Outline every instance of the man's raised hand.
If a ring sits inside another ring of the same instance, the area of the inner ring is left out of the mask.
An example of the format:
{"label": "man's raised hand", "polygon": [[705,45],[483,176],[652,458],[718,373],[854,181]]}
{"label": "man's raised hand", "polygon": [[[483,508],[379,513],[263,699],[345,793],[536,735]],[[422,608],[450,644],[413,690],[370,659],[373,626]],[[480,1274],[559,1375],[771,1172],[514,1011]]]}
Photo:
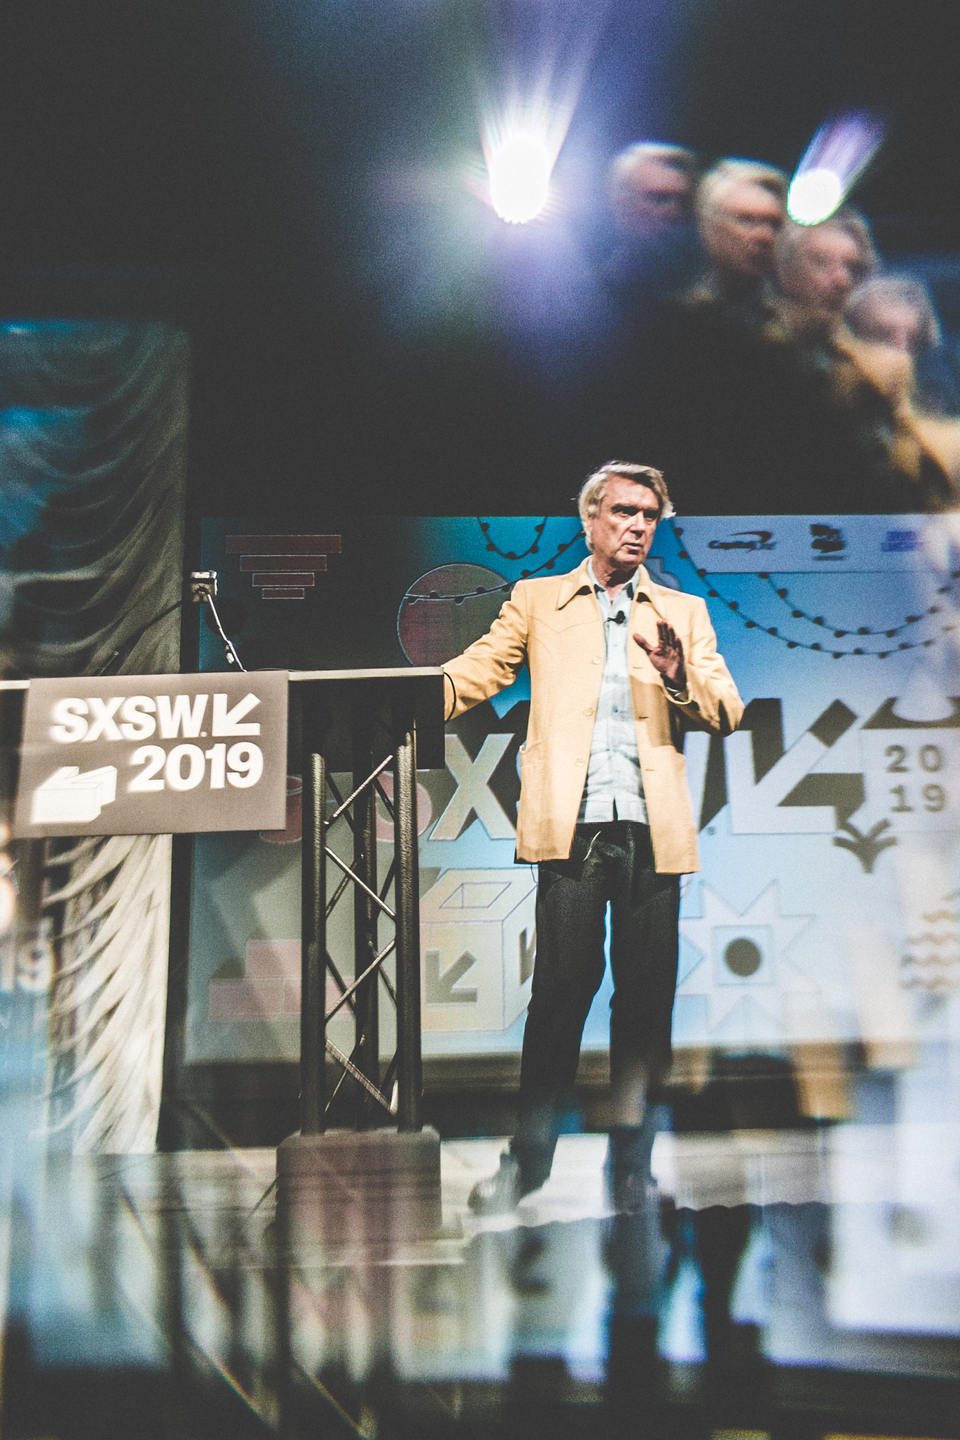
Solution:
{"label": "man's raised hand", "polygon": [[640,634],[634,634],[633,639],[647,655],[651,662],[657,670],[671,686],[681,691],[685,689],[686,677],[684,657],[682,644],[672,627],[667,622],[658,621],[658,644],[653,648]]}

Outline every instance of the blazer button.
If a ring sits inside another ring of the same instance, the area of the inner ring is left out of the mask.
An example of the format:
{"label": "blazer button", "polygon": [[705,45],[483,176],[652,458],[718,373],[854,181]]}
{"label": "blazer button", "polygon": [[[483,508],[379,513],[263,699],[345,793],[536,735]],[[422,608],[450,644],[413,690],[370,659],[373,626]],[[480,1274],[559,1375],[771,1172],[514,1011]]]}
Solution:
{"label": "blazer button", "polygon": [[591,716],[594,712],[592,707],[587,707],[583,712],[585,716]]}
{"label": "blazer button", "polygon": [[601,657],[594,657],[592,661],[593,665],[597,665],[602,664]]}
{"label": "blazer button", "polygon": [[585,759],[579,758],[575,762],[577,767],[583,767],[585,764]]}

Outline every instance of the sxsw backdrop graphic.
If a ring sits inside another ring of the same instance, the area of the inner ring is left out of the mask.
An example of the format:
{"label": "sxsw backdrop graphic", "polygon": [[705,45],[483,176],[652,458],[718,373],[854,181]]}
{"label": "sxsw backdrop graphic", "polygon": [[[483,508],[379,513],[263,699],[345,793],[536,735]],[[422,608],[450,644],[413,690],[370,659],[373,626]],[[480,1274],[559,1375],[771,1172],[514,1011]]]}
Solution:
{"label": "sxsw backdrop graphic", "polygon": [[[779,1051],[803,1043],[862,1042],[880,1064],[910,1043],[960,1029],[956,996],[960,975],[960,517],[811,516],[682,518],[661,524],[648,566],[656,579],[706,597],[724,654],[748,705],[741,730],[723,742],[692,732],[685,743],[689,780],[699,821],[703,871],[684,882],[680,978],[673,1029],[676,1046]],[[225,622],[248,667],[330,668],[440,663],[486,630],[515,579],[573,568],[586,552],[574,517],[335,520],[270,534],[243,519],[205,522],[203,566],[218,569]],[[519,1048],[535,953],[534,868],[513,864],[518,751],[526,726],[529,686],[524,672],[510,689],[447,727],[445,770],[420,772],[419,805],[425,1055],[509,1052]],[[198,836],[190,976],[188,1060],[295,1059],[299,1042],[299,776],[289,776],[287,830],[272,833]],[[587,1023],[585,1047],[606,1047],[609,988],[603,986]],[[203,631],[201,667],[226,669],[218,637]],[[334,933],[332,946],[350,944],[350,933]]]}

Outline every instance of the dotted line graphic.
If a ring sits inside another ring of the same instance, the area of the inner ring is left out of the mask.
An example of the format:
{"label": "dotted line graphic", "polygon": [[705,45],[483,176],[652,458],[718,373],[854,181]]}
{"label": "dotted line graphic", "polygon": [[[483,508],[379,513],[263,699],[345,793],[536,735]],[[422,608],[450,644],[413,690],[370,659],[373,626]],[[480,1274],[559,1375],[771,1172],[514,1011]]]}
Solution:
{"label": "dotted line graphic", "polygon": [[[411,604],[435,601],[452,601],[458,605],[469,599],[496,593],[509,594],[517,581],[506,581],[503,585],[487,587],[479,586],[470,592],[445,594],[434,590],[422,595],[409,589],[402,598]],[[552,570],[558,559],[580,539],[582,532],[578,530],[569,540],[560,543],[552,556],[533,569],[522,569],[519,579],[529,578],[545,570]],[[506,559],[521,559],[538,550],[536,541],[520,555],[510,552],[500,551],[489,541],[487,547]],[[486,534],[489,528],[480,517],[476,517],[482,532]],[[542,525],[537,526],[538,539],[546,523],[546,518]]]}
{"label": "dotted line graphic", "polygon": [[[802,618],[820,627],[831,630],[835,638],[842,638],[849,635],[866,636],[883,636],[893,638],[927,617],[942,613],[942,607],[938,605],[931,606],[920,615],[907,615],[901,623],[888,629],[879,628],[875,629],[863,626],[854,630],[835,627],[833,623],[820,616],[812,616],[792,600],[788,588],[776,586],[774,579],[769,572],[757,572],[757,578],[764,580],[777,596],[791,611],[792,618],[798,619]],[[938,587],[937,593],[943,595],[949,594],[953,590],[956,579],[960,578],[960,572],[951,572],[952,583]]]}
{"label": "dotted line graphic", "polygon": [[[891,655],[910,650],[931,647],[945,634],[959,629],[956,623],[943,624],[935,637],[899,642],[896,646],[881,650],[861,647],[834,649],[828,644],[791,639],[781,634],[777,626],[768,626],[752,618],[742,611],[738,602],[730,599],[711,585],[707,591],[709,598],[718,599],[743,622],[745,629],[756,629],[779,641],[789,649],[800,648],[830,655],[835,659],[855,657],[887,658]],[[855,630],[833,625],[822,616],[813,616],[792,602],[788,588],[777,586],[770,572],[755,572],[758,578],[765,581],[783,603],[791,608],[791,618],[804,620],[832,633],[834,640],[849,637],[883,637],[891,639],[928,617],[942,613],[942,607],[935,604],[919,615],[908,615],[898,625],[885,629],[874,629],[864,626]],[[709,571],[698,566],[687,550],[683,547],[681,526],[673,525],[672,529],[680,544],[679,558],[688,563],[702,581],[706,581]],[[951,583],[938,587],[938,594],[949,594],[960,577],[960,571],[950,571]]]}
{"label": "dotted line graphic", "polygon": [[476,517],[481,530],[487,542],[486,549],[495,553],[502,558],[513,560],[520,560],[531,554],[539,553],[539,542],[548,521],[549,517],[545,516],[535,527],[535,537],[528,549],[520,553],[502,550],[490,539],[490,523],[480,517]]}

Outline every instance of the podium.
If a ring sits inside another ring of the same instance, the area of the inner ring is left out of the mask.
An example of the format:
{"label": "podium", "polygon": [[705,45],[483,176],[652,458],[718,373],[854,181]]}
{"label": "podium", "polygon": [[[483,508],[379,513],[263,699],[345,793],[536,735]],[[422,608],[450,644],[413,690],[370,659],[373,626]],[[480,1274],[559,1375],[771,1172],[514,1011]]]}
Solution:
{"label": "podium", "polygon": [[[0,682],[15,703],[0,713],[1,736],[14,753],[19,743],[24,692],[36,700],[34,716],[27,707],[17,812],[21,835],[30,838],[274,827],[283,823],[288,698],[302,757],[302,950],[300,1130],[278,1149],[278,1196],[295,1232],[331,1235],[349,1228],[344,1209],[358,1200],[372,1235],[400,1230],[407,1238],[436,1232],[440,1216],[439,1136],[422,1126],[417,766],[444,766],[442,670],[402,669],[128,677],[77,677],[59,680]],[[326,927],[330,914],[349,895],[353,903],[353,974],[329,952]],[[381,1074],[379,1011],[382,988],[397,1009],[397,1052]],[[327,1130],[329,1106],[348,1078],[358,1089],[352,1130]],[[381,883],[377,873],[377,799],[393,819],[393,859]],[[346,1055],[326,1036],[327,1021],[346,1006],[355,1018],[355,1044]],[[342,816],[354,831],[352,864],[327,844],[328,828]],[[340,1069],[340,1078],[327,1096],[326,1056]],[[348,794],[340,795],[334,776],[352,775]],[[383,969],[386,959],[396,954],[396,984]],[[169,745],[140,746],[144,733]],[[266,812],[256,793],[270,786]],[[336,996],[326,1010],[328,974]],[[380,931],[389,924],[394,932],[381,947]],[[338,876],[327,892],[330,870]]]}
{"label": "podium", "polygon": [[[440,1151],[438,1134],[422,1125],[421,1090],[419,890],[416,767],[443,767],[443,673],[435,668],[290,672],[290,696],[302,754],[302,954],[300,1130],[277,1147],[278,1205],[289,1244],[331,1243],[361,1229],[372,1241],[409,1240],[436,1234],[440,1224]],[[327,935],[330,913],[352,893],[354,940],[353,975],[328,952]],[[326,1128],[330,1106],[348,1076],[358,1087],[353,1130]],[[396,1008],[396,1054],[381,1074],[379,1013],[382,987]],[[382,882],[377,872],[377,799],[393,821],[393,859]],[[346,1005],[354,1013],[354,1052],[345,1055],[326,1035],[327,1022]],[[327,830],[342,815],[353,831],[353,863],[349,866],[327,843]],[[340,1077],[327,1095],[327,1055],[340,1070]],[[350,794],[342,795],[332,776],[351,774]],[[392,953],[396,958],[396,987],[382,967]],[[327,976],[333,979],[336,999],[326,1008]],[[382,925],[393,927],[393,937],[380,945]],[[393,908],[385,899],[393,885]]]}

